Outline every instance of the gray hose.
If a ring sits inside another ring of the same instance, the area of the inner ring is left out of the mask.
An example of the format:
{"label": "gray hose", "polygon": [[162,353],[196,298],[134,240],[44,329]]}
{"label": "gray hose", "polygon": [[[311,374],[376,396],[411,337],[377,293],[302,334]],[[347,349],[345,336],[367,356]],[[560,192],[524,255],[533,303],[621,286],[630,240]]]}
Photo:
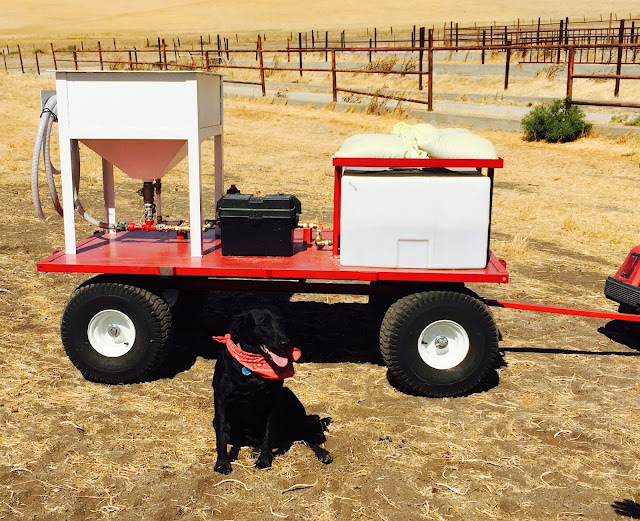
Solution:
{"label": "gray hose", "polygon": [[[80,164],[79,145],[78,140],[74,139],[71,142],[72,175],[73,185],[73,194],[74,204],[80,215],[91,224],[97,227],[105,229],[109,229],[111,227],[107,224],[96,219],[86,212],[79,198],[80,170]],[[113,224],[111,228],[116,227]]]}
{"label": "gray hose", "polygon": [[[33,200],[36,214],[40,219],[44,220],[45,216],[43,212],[39,191],[38,182],[39,160],[44,141],[44,136],[51,127],[50,123],[55,119],[53,111],[57,104],[57,97],[52,95],[46,103],[41,116],[33,152],[32,159],[31,180]],[[45,164],[46,167],[46,159]]]}
{"label": "gray hose", "polygon": [[[42,113],[36,137],[32,159],[31,179],[33,200],[36,214],[41,220],[45,219],[40,197],[38,184],[39,176],[39,161],[41,151],[43,156],[47,181],[53,204],[57,212],[62,216],[63,210],[59,200],[53,176],[59,174],[60,170],[53,166],[50,156],[50,138],[53,122],[57,120],[57,98],[54,94],[47,101]],[[78,140],[73,139],[71,143],[73,197],[74,205],[82,217],[94,226],[105,229],[116,228],[115,224],[110,226],[106,223],[96,219],[86,212],[79,198],[80,170],[80,161]]]}
{"label": "gray hose", "polygon": [[[42,146],[42,151],[47,181],[53,205],[59,215],[63,216],[63,210],[59,200],[57,191],[54,180],[54,175],[59,175],[61,171],[52,164],[50,154],[50,143],[51,131],[54,120],[53,117],[48,118],[48,122]],[[57,114],[57,102],[53,110]]]}

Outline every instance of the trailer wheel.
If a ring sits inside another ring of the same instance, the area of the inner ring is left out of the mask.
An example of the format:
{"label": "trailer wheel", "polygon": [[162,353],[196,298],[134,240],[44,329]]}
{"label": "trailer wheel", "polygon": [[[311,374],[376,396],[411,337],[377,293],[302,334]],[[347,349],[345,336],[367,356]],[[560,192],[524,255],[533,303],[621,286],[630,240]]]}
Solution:
{"label": "trailer wheel", "polygon": [[492,368],[498,352],[498,330],[491,314],[486,305],[476,298],[463,293],[447,291],[430,291],[409,295],[400,299],[389,308],[383,320],[380,335],[380,342],[382,355],[394,382],[400,389],[411,394],[433,397],[456,396],[470,391],[484,379]]}
{"label": "trailer wheel", "polygon": [[63,312],[61,324],[61,337],[66,352],[72,362],[88,380],[111,384],[130,383],[137,382],[148,376],[162,364],[171,346],[173,329],[171,312],[163,299],[148,291],[135,286],[118,283],[98,283],[81,286],[72,293]]}

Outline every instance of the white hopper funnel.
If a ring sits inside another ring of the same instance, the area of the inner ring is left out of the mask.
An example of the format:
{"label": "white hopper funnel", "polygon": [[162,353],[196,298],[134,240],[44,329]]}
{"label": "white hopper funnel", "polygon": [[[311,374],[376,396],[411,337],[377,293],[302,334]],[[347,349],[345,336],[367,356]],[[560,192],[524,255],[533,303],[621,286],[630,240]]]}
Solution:
{"label": "white hopper funnel", "polygon": [[142,140],[124,139],[81,139],[82,143],[112,164],[134,179],[151,180],[160,178],[170,170],[187,155],[187,140],[149,139]]}

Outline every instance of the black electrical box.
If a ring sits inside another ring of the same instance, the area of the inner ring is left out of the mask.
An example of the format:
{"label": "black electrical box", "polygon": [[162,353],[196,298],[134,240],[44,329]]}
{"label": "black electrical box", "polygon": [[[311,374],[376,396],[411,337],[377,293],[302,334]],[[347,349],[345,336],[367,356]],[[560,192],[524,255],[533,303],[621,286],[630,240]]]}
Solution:
{"label": "black electrical box", "polygon": [[294,195],[276,194],[260,197],[248,194],[234,193],[227,193],[218,201],[216,213],[221,233],[222,255],[229,256],[293,256],[293,230],[298,226],[298,216],[301,212],[301,203]]}

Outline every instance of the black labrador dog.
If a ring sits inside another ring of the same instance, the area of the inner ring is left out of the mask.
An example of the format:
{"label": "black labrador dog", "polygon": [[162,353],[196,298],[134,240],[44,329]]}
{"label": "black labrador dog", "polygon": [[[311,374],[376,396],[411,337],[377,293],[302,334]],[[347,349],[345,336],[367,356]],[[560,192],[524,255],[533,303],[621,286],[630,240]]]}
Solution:
{"label": "black labrador dog", "polygon": [[[321,462],[328,464],[333,460],[331,454],[320,445],[326,441],[324,432],[332,419],[328,418],[321,419],[316,415],[307,416],[304,407],[292,391],[283,386],[284,378],[294,375],[292,363],[300,357],[299,350],[292,348],[282,326],[280,317],[269,309],[255,309],[231,318],[230,334],[215,339],[226,344],[217,360],[213,377],[214,404],[215,412],[213,423],[216,435],[217,459],[214,470],[225,475],[231,472],[231,461],[235,460],[242,446],[258,447],[259,453],[255,466],[260,469],[271,467],[274,449],[284,452],[296,441],[301,441],[310,447]],[[227,451],[227,444],[232,444],[231,452]]]}

